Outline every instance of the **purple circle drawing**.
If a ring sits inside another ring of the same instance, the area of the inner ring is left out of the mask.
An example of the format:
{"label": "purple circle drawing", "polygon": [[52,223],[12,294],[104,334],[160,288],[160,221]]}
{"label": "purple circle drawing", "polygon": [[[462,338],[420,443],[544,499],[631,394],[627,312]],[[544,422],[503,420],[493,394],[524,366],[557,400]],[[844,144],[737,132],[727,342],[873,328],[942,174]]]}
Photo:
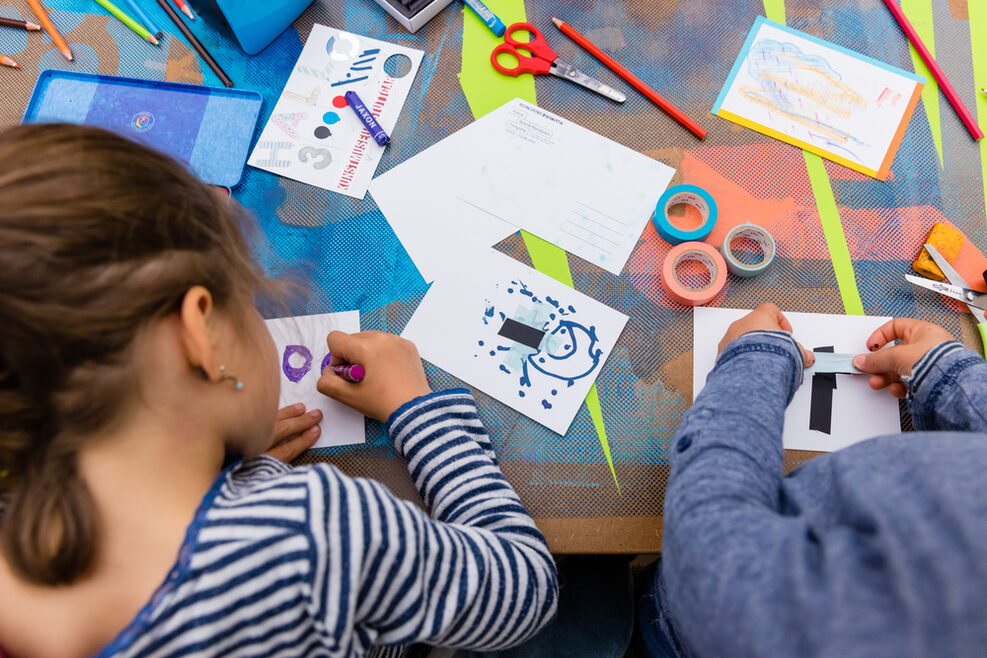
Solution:
{"label": "purple circle drawing", "polygon": [[[310,350],[306,347],[302,345],[287,345],[284,350],[282,362],[282,368],[283,372],[290,382],[299,382],[309,371],[311,367],[313,358]],[[304,364],[300,367],[293,367],[290,361],[292,356],[299,354],[304,360]]]}
{"label": "purple circle drawing", "polygon": [[340,117],[337,113],[332,111],[327,111],[323,116],[323,120],[327,125],[332,125],[340,121]]}
{"label": "purple circle drawing", "polygon": [[314,131],[314,136],[319,139],[324,139],[331,136],[331,132],[328,127],[322,126],[317,126]]}
{"label": "purple circle drawing", "polygon": [[331,365],[332,354],[331,352],[326,354],[321,363],[320,374],[325,371],[326,368]]}

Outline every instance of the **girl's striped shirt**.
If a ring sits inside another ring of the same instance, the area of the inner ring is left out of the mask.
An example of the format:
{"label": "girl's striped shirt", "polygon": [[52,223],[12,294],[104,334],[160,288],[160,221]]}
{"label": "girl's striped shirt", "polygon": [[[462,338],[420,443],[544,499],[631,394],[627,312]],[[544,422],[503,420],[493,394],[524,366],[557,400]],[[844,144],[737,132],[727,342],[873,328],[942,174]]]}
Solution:
{"label": "girl's striped shirt", "polygon": [[557,600],[557,573],[543,537],[499,470],[494,453],[469,393],[461,389],[437,393],[412,401],[394,413],[386,428],[407,465],[430,515],[409,502],[396,499],[379,482],[350,478],[327,464],[292,468],[268,456],[234,464],[220,475],[204,499],[188,531],[175,567],[144,609],[99,655],[144,656],[362,656],[376,646],[422,642],[439,645],[492,649],[518,643],[533,634],[553,617]]}

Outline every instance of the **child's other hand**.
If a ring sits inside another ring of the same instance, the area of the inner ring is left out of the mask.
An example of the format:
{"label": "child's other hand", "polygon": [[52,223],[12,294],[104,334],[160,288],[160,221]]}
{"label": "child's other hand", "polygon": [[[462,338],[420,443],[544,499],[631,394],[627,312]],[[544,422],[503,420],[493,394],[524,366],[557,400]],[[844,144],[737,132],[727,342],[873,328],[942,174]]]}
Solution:
{"label": "child's other hand", "polygon": [[335,331],[327,337],[327,343],[332,356],[331,365],[358,364],[364,366],[365,378],[356,384],[343,379],[327,368],[318,381],[317,387],[320,392],[382,422],[386,422],[392,413],[405,403],[417,397],[431,393],[418,352],[414,344],[396,335],[374,331],[365,331],[353,334]]}
{"label": "child's other hand", "polygon": [[[868,338],[867,346],[871,353],[858,355],[854,358],[853,365],[864,372],[873,373],[869,379],[869,384],[874,391],[886,388],[894,397],[904,399],[907,395],[907,386],[901,382],[901,376],[910,376],[914,365],[928,350],[942,343],[955,340],[951,334],[937,325],[912,318],[895,318],[878,329]],[[902,340],[901,344],[883,350],[879,349],[894,340]]]}
{"label": "child's other hand", "polygon": [[274,430],[274,439],[267,454],[287,463],[292,461],[316,442],[322,432],[318,424],[322,419],[322,411],[315,409],[305,414],[305,404],[297,403],[281,408],[278,412]]}
{"label": "child's other hand", "polygon": [[[777,306],[772,303],[763,303],[747,315],[731,324],[718,347],[718,356],[729,343],[744,334],[755,331],[782,331],[792,333],[792,326]],[[813,353],[808,351],[798,343],[803,355],[804,367],[810,367],[815,360]]]}

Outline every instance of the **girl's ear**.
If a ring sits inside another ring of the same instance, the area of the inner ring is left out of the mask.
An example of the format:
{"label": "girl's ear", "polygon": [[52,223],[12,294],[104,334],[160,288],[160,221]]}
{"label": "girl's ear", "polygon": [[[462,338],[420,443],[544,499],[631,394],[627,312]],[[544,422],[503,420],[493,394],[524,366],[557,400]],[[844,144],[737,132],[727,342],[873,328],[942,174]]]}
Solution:
{"label": "girl's ear", "polygon": [[183,347],[190,366],[195,369],[204,371],[210,380],[219,379],[220,375],[218,366],[207,326],[214,308],[213,302],[210,292],[204,286],[193,286],[184,295],[181,306],[180,315]]}

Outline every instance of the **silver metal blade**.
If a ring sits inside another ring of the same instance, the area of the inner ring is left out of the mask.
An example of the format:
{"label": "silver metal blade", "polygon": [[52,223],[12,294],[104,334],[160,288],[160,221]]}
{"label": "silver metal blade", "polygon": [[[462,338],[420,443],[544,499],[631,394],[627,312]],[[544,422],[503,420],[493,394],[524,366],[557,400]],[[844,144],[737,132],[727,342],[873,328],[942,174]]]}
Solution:
{"label": "silver metal blade", "polygon": [[965,294],[961,299],[976,318],[978,322],[984,322],[987,318],[983,310],[987,303],[987,296],[967,288],[967,283],[944,257],[938,251],[935,247],[929,244],[924,244],[933,260],[943,273],[951,284],[963,288]]}
{"label": "silver metal blade", "polygon": [[861,374],[863,372],[853,366],[852,361],[856,354],[821,352],[814,352],[816,359],[814,364],[804,372],[806,377],[815,374],[829,373],[846,374]]}
{"label": "silver metal blade", "polygon": [[551,69],[551,73],[557,76],[570,80],[619,103],[625,102],[626,96],[612,88],[589,76],[560,60],[556,60],[553,64]]}
{"label": "silver metal blade", "polygon": [[911,275],[905,275],[906,280],[915,285],[933,291],[960,301],[966,302],[963,288],[949,283],[935,281],[928,279]]}

